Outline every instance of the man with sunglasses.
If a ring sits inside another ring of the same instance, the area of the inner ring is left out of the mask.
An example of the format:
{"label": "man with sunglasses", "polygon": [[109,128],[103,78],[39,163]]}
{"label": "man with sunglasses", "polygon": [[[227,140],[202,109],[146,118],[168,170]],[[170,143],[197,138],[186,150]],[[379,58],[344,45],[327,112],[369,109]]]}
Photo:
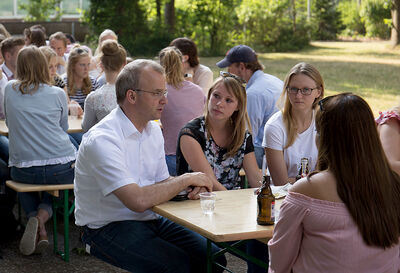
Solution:
{"label": "man with sunglasses", "polygon": [[258,62],[257,55],[253,49],[245,45],[237,45],[229,50],[223,60],[219,61],[216,65],[221,68],[228,67],[228,72],[234,74],[247,82],[246,88],[247,100],[247,109],[252,129],[253,141],[255,153],[258,165],[261,168],[264,151],[262,144],[265,124],[272,115],[277,111],[276,102],[283,89],[283,82],[276,77],[263,72],[264,66]]}
{"label": "man with sunglasses", "polygon": [[[150,211],[153,206],[168,201],[181,191],[190,187],[188,198],[196,199],[199,192],[212,189],[212,181],[203,173],[189,173],[176,177],[170,177],[165,160],[163,137],[159,125],[152,120],[160,119],[162,110],[167,102],[167,95],[164,69],[154,61],[144,60],[135,60],[124,67],[118,76],[116,83],[116,91],[118,107],[85,134],[81,143],[75,167],[75,210],[76,224],[83,227],[82,239],[90,253],[100,259],[131,272],[206,272],[207,243],[205,238]],[[220,256],[218,263],[226,264],[225,256]],[[220,249],[212,245],[214,253]],[[215,268],[216,272],[222,272],[222,269]]]}

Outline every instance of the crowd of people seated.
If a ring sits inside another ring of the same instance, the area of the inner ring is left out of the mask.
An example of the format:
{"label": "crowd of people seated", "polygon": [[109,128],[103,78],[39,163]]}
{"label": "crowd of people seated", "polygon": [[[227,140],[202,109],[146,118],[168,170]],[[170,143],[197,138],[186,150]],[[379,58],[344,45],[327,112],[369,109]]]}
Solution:
{"label": "crowd of people seated", "polygon": [[[4,186],[6,179],[31,184],[74,184],[75,208],[75,224],[82,227],[82,239],[95,257],[132,272],[206,272],[207,243],[205,238],[151,211],[152,207],[171,199],[186,190],[188,199],[198,199],[201,192],[241,189],[239,171],[244,170],[250,188],[260,188],[263,174],[261,168],[264,156],[274,186],[293,184],[281,207],[273,238],[266,244],[251,239],[242,247],[248,254],[269,263],[269,272],[400,272],[400,214],[397,203],[400,199],[400,105],[380,114],[376,121],[365,99],[353,94],[344,93],[324,98],[325,84],[320,72],[313,64],[301,62],[289,69],[284,81],[265,72],[256,52],[247,45],[234,45],[215,66],[228,69],[214,79],[212,70],[199,62],[197,45],[189,38],[178,37],[158,53],[158,61],[141,59],[133,60],[119,42],[116,32],[106,29],[100,34],[94,55],[88,46],[81,44],[70,34],[59,32],[48,34],[42,25],[34,25],[24,30],[23,37],[12,36],[0,23],[0,120],[4,118],[9,130],[8,137],[0,136],[0,183]],[[22,255],[42,253],[49,244],[46,223],[53,214],[50,194],[18,193],[18,198],[27,217],[27,222],[19,244]],[[68,133],[68,115],[73,113],[82,118],[82,133]],[[8,204],[0,208],[12,218],[12,208],[15,203],[15,193],[8,189],[0,193]],[[308,174],[301,179],[298,175],[304,158],[308,161]],[[248,261],[248,272],[266,272],[266,270]],[[226,265],[225,255],[217,258],[219,264]],[[212,243],[211,250],[214,254],[221,249]],[[213,272],[223,272],[216,265]]]}

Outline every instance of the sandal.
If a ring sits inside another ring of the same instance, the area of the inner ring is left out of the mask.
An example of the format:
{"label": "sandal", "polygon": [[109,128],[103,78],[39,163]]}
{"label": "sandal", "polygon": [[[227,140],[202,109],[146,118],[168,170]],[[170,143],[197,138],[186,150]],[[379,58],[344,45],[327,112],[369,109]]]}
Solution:
{"label": "sandal", "polygon": [[30,217],[27,223],[24,233],[20,242],[19,248],[20,252],[24,255],[31,255],[35,250],[36,246],[36,242],[38,237],[39,221],[37,217]]}

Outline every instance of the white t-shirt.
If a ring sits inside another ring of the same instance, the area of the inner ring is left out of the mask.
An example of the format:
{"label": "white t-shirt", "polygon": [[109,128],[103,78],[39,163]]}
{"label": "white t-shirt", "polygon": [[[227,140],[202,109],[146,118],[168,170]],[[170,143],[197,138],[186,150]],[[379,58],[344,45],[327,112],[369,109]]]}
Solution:
{"label": "white t-shirt", "polygon": [[201,64],[200,64],[194,68],[193,82],[201,87],[205,95],[206,97],[207,95],[209,90],[213,83],[213,73],[210,68]]}
{"label": "white t-shirt", "polygon": [[265,125],[264,132],[264,136],[262,146],[268,148],[275,150],[283,151],[288,174],[288,177],[294,177],[299,173],[301,158],[305,157],[309,159],[310,172],[314,170],[317,162],[318,152],[315,141],[316,133],[314,116],[309,128],[302,133],[297,135],[294,143],[289,147],[285,149],[284,148],[287,142],[287,132],[283,122],[282,114],[281,110],[272,116]]}
{"label": "white t-shirt", "polygon": [[82,226],[86,225],[90,228],[99,228],[109,223],[117,221],[130,220],[146,221],[159,217],[149,209],[142,213],[135,212],[127,208],[112,192],[117,189],[129,184],[135,183],[141,187],[153,184],[167,179],[169,175],[165,159],[163,137],[159,125],[153,121],[149,122],[141,134],[118,106],[108,115],[86,133],[80,146],[76,162],[74,187],[75,197],[75,225]]}

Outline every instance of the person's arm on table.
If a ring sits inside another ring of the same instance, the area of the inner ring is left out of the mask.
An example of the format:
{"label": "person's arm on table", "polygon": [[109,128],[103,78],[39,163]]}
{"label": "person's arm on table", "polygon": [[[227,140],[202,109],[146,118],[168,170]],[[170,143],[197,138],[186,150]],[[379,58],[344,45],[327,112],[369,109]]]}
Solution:
{"label": "person's arm on table", "polygon": [[205,187],[208,191],[212,191],[212,183],[208,176],[202,173],[188,173],[175,177],[171,177],[161,182],[152,185],[141,187],[134,183],[126,185],[112,192],[121,200],[125,206],[134,211],[139,212],[144,212],[144,211],[169,200],[175,196],[181,191],[189,186],[200,187]]}
{"label": "person's arm on table", "polygon": [[84,103],[84,107],[85,111],[83,116],[82,125],[81,125],[84,132],[86,132],[93,126],[97,123],[97,119],[96,114],[94,110],[94,102],[93,95],[91,94],[89,94],[86,99]]}
{"label": "person's arm on table", "polygon": [[387,158],[393,170],[400,175],[400,149],[399,145],[400,141],[400,126],[397,120],[392,118],[392,119],[387,120],[384,124],[380,125],[379,129],[379,133],[382,145]]}
{"label": "person's arm on table", "polygon": [[181,135],[179,143],[182,153],[186,161],[193,171],[197,171],[202,172],[208,175],[212,181],[213,185],[212,189],[213,191],[226,190],[226,188],[219,182],[215,176],[214,172],[206,158],[202,149],[200,145],[193,137],[186,135]]}
{"label": "person's arm on table", "polygon": [[285,161],[284,160],[283,151],[276,150],[268,148],[265,148],[265,152],[267,161],[268,168],[274,185],[279,186],[287,184],[288,182],[293,183],[295,182],[295,178],[289,178],[288,175]]}
{"label": "person's arm on table", "polygon": [[243,168],[246,174],[250,187],[255,188],[257,188],[261,186],[262,176],[261,171],[258,167],[254,152],[250,152],[252,153],[245,154],[243,162]]}

